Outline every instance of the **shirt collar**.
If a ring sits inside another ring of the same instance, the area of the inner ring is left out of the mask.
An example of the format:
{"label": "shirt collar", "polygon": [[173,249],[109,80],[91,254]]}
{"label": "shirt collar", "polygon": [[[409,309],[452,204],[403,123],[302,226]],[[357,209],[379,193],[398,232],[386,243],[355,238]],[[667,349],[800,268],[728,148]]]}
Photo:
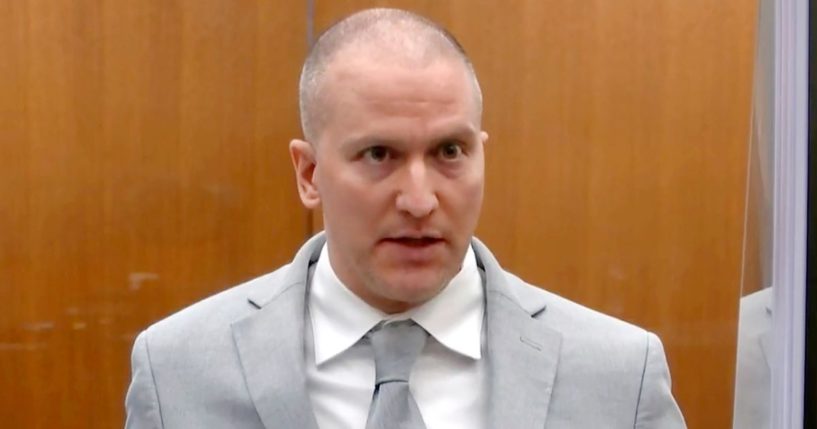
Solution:
{"label": "shirt collar", "polygon": [[420,306],[408,312],[411,318],[420,325],[439,342],[451,350],[474,359],[481,359],[481,343],[484,308],[484,290],[482,286],[482,279],[478,270],[474,251],[469,245],[460,271],[437,296]]}
{"label": "shirt collar", "polygon": [[313,277],[310,288],[308,303],[314,339],[315,363],[319,365],[351,347],[375,325],[384,319],[384,313],[370,306],[346,287],[337,276],[331,266],[326,244],[321,251]]}
{"label": "shirt collar", "polygon": [[473,249],[469,245],[460,271],[438,295],[422,305],[403,313],[389,315],[369,305],[346,287],[337,276],[331,266],[327,249],[324,244],[315,269],[308,299],[309,313],[312,324],[316,365],[320,365],[350,348],[374,326],[381,321],[412,319],[420,325],[439,342],[450,350],[474,359],[481,359],[481,335],[484,312],[484,292]]}

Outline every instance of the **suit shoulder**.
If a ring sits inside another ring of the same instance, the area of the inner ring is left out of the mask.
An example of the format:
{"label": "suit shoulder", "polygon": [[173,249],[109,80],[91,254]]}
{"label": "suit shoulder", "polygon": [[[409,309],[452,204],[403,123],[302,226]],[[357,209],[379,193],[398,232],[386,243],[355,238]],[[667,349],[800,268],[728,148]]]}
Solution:
{"label": "suit shoulder", "polygon": [[511,273],[507,273],[508,283],[512,292],[523,306],[540,306],[539,311],[531,311],[534,317],[545,322],[551,327],[556,329],[563,333],[581,336],[585,335],[626,336],[636,337],[646,341],[647,333],[643,328],[593,309],[526,282]]}
{"label": "suit shoulder", "polygon": [[622,386],[627,385],[631,391],[636,392],[640,384],[650,351],[663,356],[662,342],[655,334],[635,325],[592,309],[550,292],[524,282],[515,277],[509,281],[511,288],[521,301],[526,303],[539,302],[542,308],[538,313],[531,313],[533,318],[539,321],[542,328],[557,332],[561,337],[561,346],[560,373],[563,379],[567,377],[575,383],[592,385],[600,376],[610,379],[615,377]]}
{"label": "suit shoulder", "polygon": [[279,293],[286,286],[283,281],[284,273],[287,269],[288,264],[276,270],[260,276],[205,298],[178,311],[150,325],[145,331],[151,342],[166,340],[173,341],[191,336],[214,333],[220,330],[229,331],[229,325],[251,313],[255,308],[249,300],[249,297],[261,291],[270,294]]}

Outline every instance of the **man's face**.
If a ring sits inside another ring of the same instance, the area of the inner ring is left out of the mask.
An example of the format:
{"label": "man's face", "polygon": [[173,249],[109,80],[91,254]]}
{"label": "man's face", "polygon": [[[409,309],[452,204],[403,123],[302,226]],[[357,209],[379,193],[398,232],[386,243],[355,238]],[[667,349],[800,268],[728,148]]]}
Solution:
{"label": "man's face", "polygon": [[314,145],[302,148],[313,150],[314,170],[299,174],[299,181],[310,180],[314,183],[314,199],[303,199],[307,206],[321,204],[332,266],[343,283],[370,304],[388,313],[399,312],[420,304],[435,296],[458,271],[478,220],[483,196],[484,170],[483,144],[488,135],[482,132],[473,87],[465,66],[457,59],[441,58],[425,66],[402,66],[393,62],[371,60],[364,56],[347,55],[351,59],[334,61],[327,70],[323,100],[327,103],[322,131]]}

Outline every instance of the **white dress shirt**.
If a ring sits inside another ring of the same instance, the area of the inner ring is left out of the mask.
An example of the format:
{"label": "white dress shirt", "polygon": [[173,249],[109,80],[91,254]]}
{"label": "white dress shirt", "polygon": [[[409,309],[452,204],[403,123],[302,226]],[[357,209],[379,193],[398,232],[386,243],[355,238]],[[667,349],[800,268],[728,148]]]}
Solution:
{"label": "white dress shirt", "polygon": [[436,297],[420,306],[404,313],[389,315],[369,305],[348,289],[338,278],[332,268],[325,245],[313,274],[307,303],[314,341],[307,341],[306,354],[307,387],[319,427],[323,429],[364,429],[374,391],[375,367],[371,345],[359,341],[370,329],[382,320],[412,319],[430,333],[427,344],[415,363],[409,381],[410,388],[428,429],[485,428],[486,376],[482,354],[484,292],[474,253],[469,245],[460,271]]}

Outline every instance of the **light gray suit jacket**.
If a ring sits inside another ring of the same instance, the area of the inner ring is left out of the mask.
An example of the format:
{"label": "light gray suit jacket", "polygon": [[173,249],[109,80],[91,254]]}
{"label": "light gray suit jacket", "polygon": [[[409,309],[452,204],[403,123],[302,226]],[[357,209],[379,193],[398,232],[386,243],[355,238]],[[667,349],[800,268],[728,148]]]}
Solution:
{"label": "light gray suit jacket", "polygon": [[[305,244],[290,265],[201,301],[149,327],[136,338],[132,358],[132,381],[126,397],[127,428],[271,428],[317,429],[305,383],[304,334],[305,301],[309,268],[316,261],[325,238],[320,234]],[[489,427],[493,429],[518,429],[685,428],[684,420],[671,394],[669,372],[660,340],[652,333],[581,306],[530,285],[502,269],[487,248],[475,239],[473,245],[486,287],[486,354],[489,382]]]}
{"label": "light gray suit jacket", "polygon": [[770,405],[772,400],[771,393],[771,377],[770,354],[772,339],[772,318],[773,288],[770,287],[753,293],[741,298],[739,312],[739,326],[737,346],[737,361],[735,379],[735,398],[733,420],[733,429],[766,429],[771,427]]}

